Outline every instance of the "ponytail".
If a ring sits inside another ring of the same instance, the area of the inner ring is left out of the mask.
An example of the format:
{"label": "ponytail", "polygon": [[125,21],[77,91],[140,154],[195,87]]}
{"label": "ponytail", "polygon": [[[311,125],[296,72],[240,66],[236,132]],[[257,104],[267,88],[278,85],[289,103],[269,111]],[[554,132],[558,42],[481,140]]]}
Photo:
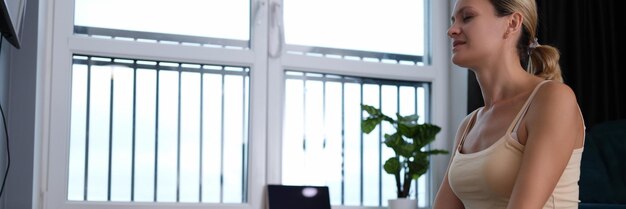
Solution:
{"label": "ponytail", "polygon": [[554,47],[547,45],[538,45],[534,48],[529,49],[529,62],[527,66],[524,66],[527,72],[536,76],[541,77],[547,80],[553,80],[563,82],[563,80],[559,63],[560,55],[558,50]]}

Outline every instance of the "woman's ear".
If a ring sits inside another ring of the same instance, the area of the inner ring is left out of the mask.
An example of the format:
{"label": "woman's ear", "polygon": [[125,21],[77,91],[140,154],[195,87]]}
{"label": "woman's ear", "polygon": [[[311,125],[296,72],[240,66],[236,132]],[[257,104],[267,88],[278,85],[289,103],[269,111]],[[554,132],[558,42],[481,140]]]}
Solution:
{"label": "woman's ear", "polygon": [[506,36],[517,33],[521,31],[523,21],[523,17],[520,13],[516,12],[509,15],[507,25],[507,30],[505,34],[505,36]]}

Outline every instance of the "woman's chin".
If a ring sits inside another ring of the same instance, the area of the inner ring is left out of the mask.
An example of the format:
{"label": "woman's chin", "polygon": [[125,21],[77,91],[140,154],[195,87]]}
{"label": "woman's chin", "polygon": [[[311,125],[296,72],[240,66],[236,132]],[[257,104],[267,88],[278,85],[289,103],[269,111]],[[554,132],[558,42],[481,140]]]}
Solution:
{"label": "woman's chin", "polygon": [[467,62],[467,60],[462,58],[462,57],[455,54],[453,54],[451,59],[452,63],[458,66],[462,67],[466,66]]}

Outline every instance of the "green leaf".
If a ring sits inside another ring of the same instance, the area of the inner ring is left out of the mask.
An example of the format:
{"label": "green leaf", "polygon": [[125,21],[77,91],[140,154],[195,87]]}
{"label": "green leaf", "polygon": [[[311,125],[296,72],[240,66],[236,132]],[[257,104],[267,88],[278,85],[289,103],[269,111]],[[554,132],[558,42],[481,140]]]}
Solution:
{"label": "green leaf", "polygon": [[375,129],[378,124],[382,121],[382,118],[375,118],[371,117],[361,121],[361,129],[364,133],[368,134]]}
{"label": "green leaf", "polygon": [[386,146],[395,150],[395,147],[401,146],[403,141],[401,137],[396,133],[395,133],[391,135],[387,134],[384,135],[385,140],[384,142]]}
{"label": "green leaf", "polygon": [[401,156],[405,158],[408,158],[412,157],[414,152],[415,152],[415,148],[414,144],[407,143],[403,141],[404,143],[401,145],[397,147],[396,153]]}
{"label": "green leaf", "polygon": [[421,124],[416,127],[417,128],[415,136],[413,137],[414,141],[415,144],[420,148],[421,148],[429,144],[433,141],[435,140],[436,133],[437,134],[441,129],[440,127],[432,124],[426,124]]}
{"label": "green leaf", "polygon": [[398,123],[411,124],[416,124],[418,119],[419,119],[419,116],[415,114],[406,116],[401,116],[400,114],[396,113]]}
{"label": "green leaf", "polygon": [[380,110],[374,107],[369,105],[361,104],[361,106],[362,110],[366,111],[369,115],[381,115],[381,114]]}
{"label": "green leaf", "polygon": [[410,175],[412,179],[416,179],[426,173],[429,167],[429,163],[428,158],[418,158],[413,161],[411,161],[408,165],[408,175]]}
{"label": "green leaf", "polygon": [[389,122],[393,125],[396,122],[391,118],[385,115],[378,109],[372,106],[368,105],[361,104],[361,106],[362,110],[367,112],[370,115],[364,119],[362,119],[361,124],[361,128],[364,133],[369,134],[374,129],[384,120]]}
{"label": "green leaf", "polygon": [[413,138],[416,132],[416,125],[412,124],[398,123],[397,128],[398,132],[401,133],[402,136],[409,138]]}
{"label": "green leaf", "polygon": [[399,174],[401,170],[401,166],[400,161],[398,157],[391,157],[385,162],[384,167],[383,165],[385,172],[389,174],[397,175]]}

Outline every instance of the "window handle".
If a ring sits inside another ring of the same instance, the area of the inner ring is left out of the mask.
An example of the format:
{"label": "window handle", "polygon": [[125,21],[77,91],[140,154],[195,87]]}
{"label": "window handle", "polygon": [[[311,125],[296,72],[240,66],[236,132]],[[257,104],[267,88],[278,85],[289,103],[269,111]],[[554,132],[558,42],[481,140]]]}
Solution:
{"label": "window handle", "polygon": [[[282,54],[284,44],[284,37],[283,16],[283,12],[282,6],[280,2],[272,2],[271,6],[270,25],[270,33],[269,42],[270,44],[268,48],[268,53],[271,58],[279,58]],[[276,41],[271,41],[275,38],[279,39],[275,45]],[[272,35],[277,32],[276,36]],[[275,50],[272,49],[274,45]]]}

